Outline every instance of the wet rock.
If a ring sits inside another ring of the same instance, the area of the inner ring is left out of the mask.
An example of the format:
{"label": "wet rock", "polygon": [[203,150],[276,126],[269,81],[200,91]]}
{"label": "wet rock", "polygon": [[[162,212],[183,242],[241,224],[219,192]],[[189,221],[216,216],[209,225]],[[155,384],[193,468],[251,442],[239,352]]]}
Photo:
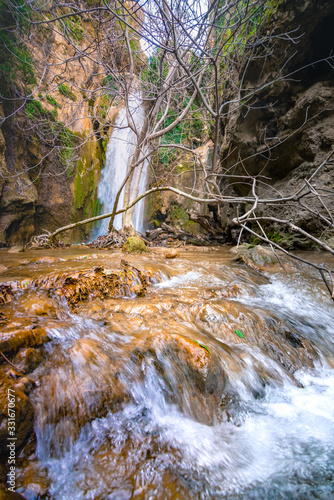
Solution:
{"label": "wet rock", "polygon": [[251,311],[237,302],[223,301],[218,301],[214,303],[201,305],[195,304],[189,308],[194,321],[205,323],[214,337],[220,339],[228,346],[235,348],[236,345],[257,347],[265,356],[278,364],[286,373],[293,375],[296,370],[307,367],[313,367],[314,361],[319,357],[308,341],[273,315],[260,309],[255,308]]}
{"label": "wet rock", "polygon": [[8,319],[6,315],[4,313],[0,312],[0,324],[6,323]]}
{"label": "wet rock", "polygon": [[231,250],[236,254],[235,261],[242,261],[249,267],[253,269],[261,271],[269,270],[273,271],[276,266],[279,270],[279,262],[273,251],[268,248],[258,245],[252,248],[248,246],[242,245]]}
{"label": "wet rock", "polygon": [[122,252],[127,253],[140,253],[149,252],[149,250],[145,243],[141,238],[137,237],[129,237],[126,242],[123,246],[122,248]]}
{"label": "wet rock", "polygon": [[112,352],[106,353],[100,341],[89,338],[82,338],[75,342],[64,359],[59,358],[59,366],[53,366],[52,373],[46,375],[42,385],[37,391],[36,398],[42,403],[38,407],[38,421],[42,433],[52,425],[53,431],[50,446],[50,452],[57,457],[67,451],[70,445],[78,436],[82,427],[96,418],[102,418],[110,411],[117,411],[130,397],[129,391],[119,379],[118,374],[120,359]]}
{"label": "wet rock", "polygon": [[25,498],[20,494],[16,492],[14,492],[8,491],[8,486],[6,485],[1,485],[0,483],[0,499],[3,500],[24,500]]}
{"label": "wet rock", "polygon": [[38,327],[34,328],[34,327],[29,326],[23,329],[18,329],[11,327],[7,329],[0,333],[0,352],[6,353],[16,353],[19,349],[24,348],[40,346],[49,341],[49,337],[44,328]]}
{"label": "wet rock", "polygon": [[178,257],[179,256],[179,252],[175,249],[169,249],[168,251],[164,252],[164,258],[167,259],[173,259]]}
{"label": "wet rock", "polygon": [[32,390],[36,387],[36,384],[34,380],[28,377],[22,377],[15,385],[15,390],[22,392],[27,395],[29,395]]}
{"label": "wet rock", "polygon": [[53,300],[47,297],[43,293],[37,292],[30,292],[28,296],[19,301],[19,307],[22,308],[25,313],[40,316],[45,316],[56,317],[55,304]]}
{"label": "wet rock", "polygon": [[103,299],[119,297],[144,296],[147,290],[148,285],[162,280],[160,274],[150,269],[140,270],[130,265],[128,262],[121,260],[121,271],[114,271],[100,267],[96,267],[90,270],[86,270],[74,273],[70,273],[51,275],[46,276],[34,281],[34,286],[49,289],[55,289],[55,292],[61,297],[65,297],[69,305],[74,306],[82,302],[90,301],[94,299]]}
{"label": "wet rock", "polygon": [[44,256],[36,258],[27,261],[24,263],[29,264],[40,264],[38,263],[44,264],[48,264],[57,263],[61,261],[61,259],[57,257],[49,256]]}
{"label": "wet rock", "polygon": [[178,334],[159,333],[156,337],[148,337],[143,343],[139,341],[132,353],[132,359],[141,362],[144,358],[149,367],[149,358],[153,361],[155,367],[166,386],[166,397],[170,399],[172,403],[177,404],[184,413],[196,420],[211,425],[215,419],[219,401],[223,393],[226,382],[226,376],[219,358],[213,350],[201,342]]}
{"label": "wet rock", "polygon": [[0,286],[0,304],[3,304],[11,301],[13,297],[14,294],[11,285],[3,284],[1,285]]}
{"label": "wet rock", "polygon": [[15,427],[16,447],[20,446],[28,436],[32,433],[33,429],[34,413],[32,404],[26,394],[17,388],[15,386],[4,374],[0,374],[0,447],[3,451],[8,443],[8,428],[7,424],[8,420],[8,405],[11,401],[15,406]]}
{"label": "wet rock", "polygon": [[21,372],[26,374],[30,373],[36,369],[39,364],[43,361],[44,357],[43,352],[39,349],[37,349],[30,347],[29,348],[21,350],[18,352],[13,361],[15,365]]}
{"label": "wet rock", "polygon": [[22,246],[13,246],[8,249],[8,253],[19,253],[24,252],[24,247]]}

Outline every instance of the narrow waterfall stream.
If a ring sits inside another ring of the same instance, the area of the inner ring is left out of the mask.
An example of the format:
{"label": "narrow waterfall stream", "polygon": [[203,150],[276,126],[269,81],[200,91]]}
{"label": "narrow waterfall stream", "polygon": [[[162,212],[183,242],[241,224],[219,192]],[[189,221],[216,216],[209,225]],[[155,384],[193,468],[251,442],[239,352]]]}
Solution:
{"label": "narrow waterfall stream", "polygon": [[[108,213],[112,211],[117,194],[127,173],[130,162],[135,149],[136,139],[136,135],[128,126],[125,106],[119,112],[107,147],[106,160],[106,164],[103,170],[100,182],[98,186],[98,198],[101,204],[101,213]],[[129,109],[136,127],[140,132],[144,119],[144,113],[140,93],[130,96],[129,101]],[[135,230],[142,234],[143,227],[144,199],[136,205],[133,217],[133,222]],[[138,168],[132,180],[132,186],[136,179],[136,175],[140,175],[139,184],[139,194],[142,194],[145,190],[147,182],[147,167],[148,163],[145,159],[142,169]],[[98,237],[108,232],[109,219],[101,220],[98,228],[94,230],[94,237]],[[121,229],[122,225],[122,214],[115,216],[114,225],[115,229]],[[118,209],[123,208],[124,196],[124,188],[119,198]]]}
{"label": "narrow waterfall stream", "polygon": [[[174,261],[167,261],[161,251],[151,255],[129,257],[129,263],[155,277],[144,295],[124,290],[119,297],[102,300],[92,298],[71,309],[54,291],[41,288],[48,280],[44,278],[19,293],[3,311],[15,326],[32,321],[36,328],[45,328],[51,340],[43,347],[43,360],[31,374],[38,386],[31,394],[35,415],[36,449],[21,460],[17,477],[18,490],[26,498],[125,500],[136,499],[330,499],[334,494],[334,309],[315,273],[300,263],[288,262],[286,274],[279,269],[256,271],[233,261],[229,249],[185,250]],[[68,249],[62,253],[63,261],[39,263],[35,259],[13,265],[7,279],[32,279],[51,272],[76,274],[82,269],[95,265],[98,273],[104,267],[106,279],[120,265],[121,251],[110,252]],[[38,317],[30,304],[47,303],[50,309]],[[8,253],[8,260],[20,259]],[[47,256],[60,255],[49,250]]]}

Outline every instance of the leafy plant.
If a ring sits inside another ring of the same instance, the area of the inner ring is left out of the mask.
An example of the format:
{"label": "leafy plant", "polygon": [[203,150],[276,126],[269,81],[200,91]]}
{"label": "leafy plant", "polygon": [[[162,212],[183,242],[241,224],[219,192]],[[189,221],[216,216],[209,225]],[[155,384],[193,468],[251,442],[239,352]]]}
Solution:
{"label": "leafy plant", "polygon": [[199,341],[195,340],[193,341],[198,344],[198,345],[206,350],[207,350],[208,353],[210,353],[210,351],[208,347],[203,343]]}
{"label": "leafy plant", "polygon": [[54,97],[49,94],[46,96],[46,100],[52,105],[56,108],[60,109],[61,107],[61,106]]}
{"label": "leafy plant", "polygon": [[245,338],[244,334],[239,330],[237,329],[236,328],[235,332],[239,337],[244,338]]}
{"label": "leafy plant", "polygon": [[28,102],[27,102],[25,106],[25,110],[30,120],[34,121],[36,119],[46,118],[50,117],[50,112],[44,108],[39,100],[32,100]]}
{"label": "leafy plant", "polygon": [[68,35],[75,41],[79,43],[83,40],[84,34],[84,29],[81,25],[81,21],[79,17],[75,16],[69,16],[71,17],[64,18],[60,23],[62,29],[65,36]]}
{"label": "leafy plant", "polygon": [[73,93],[72,93],[70,89],[65,83],[61,83],[58,87],[59,92],[66,97],[72,100],[72,101],[76,101],[77,100],[77,96]]}

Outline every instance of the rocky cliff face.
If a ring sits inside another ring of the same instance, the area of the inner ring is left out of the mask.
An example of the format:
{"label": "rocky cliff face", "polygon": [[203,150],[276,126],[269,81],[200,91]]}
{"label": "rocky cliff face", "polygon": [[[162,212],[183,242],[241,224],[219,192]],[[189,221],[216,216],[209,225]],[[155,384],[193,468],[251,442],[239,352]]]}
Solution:
{"label": "rocky cliff face", "polygon": [[[112,121],[109,111],[113,108],[105,95],[95,90],[103,86],[104,73],[96,69],[94,61],[87,60],[82,64],[72,45],[56,31],[44,30],[33,34],[23,47],[31,60],[29,80],[26,76],[27,68],[17,67],[16,60],[5,60],[0,66],[0,93],[3,97],[0,112],[0,245],[22,245],[28,242],[33,235],[52,230],[85,217],[93,216],[97,206],[97,186],[104,161],[104,151],[107,141],[109,125]],[[80,240],[92,229],[88,226],[81,231],[66,234],[65,239],[69,241]],[[81,29],[86,32],[93,29],[87,19]],[[83,53],[86,47],[78,40],[78,46]],[[27,101],[24,96],[30,95]]]}
{"label": "rocky cliff face", "polygon": [[[271,180],[264,181],[271,185],[262,188],[262,193],[272,196],[276,190],[284,194],[290,194],[294,192],[298,183],[312,174],[334,147],[334,80],[333,59],[325,61],[334,51],[334,3],[329,1],[318,2],[307,0],[301,1],[281,1],[267,28],[275,33],[290,33],[275,41],[272,48],[273,55],[264,62],[260,60],[252,63],[246,72],[245,87],[249,90],[259,85],[271,81],[277,74],[286,78],[257,93],[251,103],[251,107],[245,106],[231,114],[225,123],[221,154],[225,166],[233,168],[234,173],[256,175],[260,173]],[[324,227],[314,216],[301,207],[284,207],[284,217],[291,217],[298,225],[314,234],[321,235]],[[318,185],[328,189],[333,187],[333,165],[328,164],[317,179]],[[266,209],[266,212],[279,217],[283,215],[283,209]],[[334,213],[334,197],[325,199],[329,209]],[[237,190],[243,194],[247,194],[249,187],[241,184]],[[322,235],[329,238],[332,234],[328,232]],[[288,38],[294,38],[293,44]]]}

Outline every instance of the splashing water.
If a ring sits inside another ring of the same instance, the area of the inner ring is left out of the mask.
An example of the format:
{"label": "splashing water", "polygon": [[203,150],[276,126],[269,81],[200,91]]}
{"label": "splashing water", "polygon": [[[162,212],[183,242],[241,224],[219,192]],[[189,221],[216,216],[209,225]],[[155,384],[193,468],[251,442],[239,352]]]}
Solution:
{"label": "splashing water", "polygon": [[[107,147],[106,162],[98,188],[98,198],[101,204],[101,213],[107,213],[112,212],[116,196],[126,176],[135,148],[137,139],[136,135],[128,125],[125,107],[122,107],[115,122],[115,127],[112,133]],[[129,110],[136,127],[140,132],[144,119],[144,112],[140,94],[135,94],[129,97]],[[143,232],[143,222],[144,200],[141,200],[135,207],[133,218],[133,224],[136,231]],[[147,169],[148,163],[145,159],[142,170],[137,169],[132,180],[132,189],[134,184],[136,175],[140,175],[139,186],[139,195],[145,191],[147,180]],[[95,238],[108,232],[109,218],[101,221],[100,226],[92,232]],[[115,217],[114,224],[115,229],[121,229],[122,225],[122,214],[119,214]],[[124,187],[118,202],[118,209],[123,208],[124,198]]]}
{"label": "splashing water", "polygon": [[[236,265],[221,250],[209,255],[186,252],[171,263],[158,256],[154,265],[163,272],[166,280],[149,288],[147,297],[112,299],[88,304],[75,312],[59,314],[59,326],[54,319],[47,333],[53,339],[49,349],[49,357],[38,370],[41,385],[34,392],[38,466],[35,478],[47,476],[47,491],[52,499],[119,499],[214,500],[334,498],[334,377],[333,308],[311,278],[294,271],[264,276]],[[225,375],[223,393],[212,402],[213,391],[209,388],[204,398],[200,388],[202,369],[192,369],[193,352],[190,361],[185,350],[175,348],[174,338],[179,336],[204,343],[210,351],[203,350],[201,359],[211,359],[215,364],[206,366],[214,380],[216,368],[221,366]],[[21,484],[19,491],[28,498],[38,498],[33,492],[34,484]],[[148,256],[135,256],[137,266],[148,264]],[[223,292],[234,283],[236,296],[224,296]],[[120,255],[110,253],[104,262],[116,262]],[[244,338],[235,335],[235,329],[242,330]]]}

